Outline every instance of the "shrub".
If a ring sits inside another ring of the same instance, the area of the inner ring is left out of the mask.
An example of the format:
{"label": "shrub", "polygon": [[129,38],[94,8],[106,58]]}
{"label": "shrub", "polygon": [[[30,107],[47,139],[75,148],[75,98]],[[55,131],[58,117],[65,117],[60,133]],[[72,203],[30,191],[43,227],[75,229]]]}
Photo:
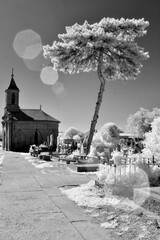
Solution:
{"label": "shrub", "polygon": [[159,167],[156,165],[149,165],[144,162],[140,154],[139,158],[138,158],[136,163],[138,167],[146,173],[148,177],[149,183],[151,187],[160,186],[160,167]]}
{"label": "shrub", "polygon": [[159,160],[160,162],[160,117],[156,118],[155,118],[153,122],[151,124],[152,130],[149,132],[145,134],[145,139],[143,143],[145,146],[144,150],[143,151],[145,155],[147,151],[148,152],[149,156],[153,156],[154,155],[158,162]]}
{"label": "shrub", "polygon": [[117,167],[117,168],[106,165],[100,165],[99,169],[97,173],[98,180],[101,186],[103,186],[104,190],[104,191],[108,192],[108,191],[119,196],[123,197],[127,197],[133,199],[133,192],[134,188],[147,187],[149,186],[148,177],[146,173],[146,172],[139,168],[138,167],[136,168],[132,165],[125,165]]}

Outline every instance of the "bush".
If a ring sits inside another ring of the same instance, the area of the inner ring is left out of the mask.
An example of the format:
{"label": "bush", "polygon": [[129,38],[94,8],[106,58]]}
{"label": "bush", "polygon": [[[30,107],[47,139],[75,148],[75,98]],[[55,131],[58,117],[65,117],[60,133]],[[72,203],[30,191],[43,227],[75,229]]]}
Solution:
{"label": "bush", "polygon": [[156,165],[148,165],[141,160],[141,159],[142,158],[138,159],[137,164],[137,166],[141,169],[147,174],[149,183],[151,188],[152,187],[160,186],[160,167],[159,167]]}
{"label": "bush", "polygon": [[134,188],[147,187],[149,186],[148,177],[146,173],[146,172],[139,168],[135,168],[132,164],[132,166],[125,165],[117,167],[117,168],[106,165],[100,165],[99,170],[97,173],[98,181],[100,184],[104,189],[104,191],[108,192],[108,191],[112,193],[113,194],[123,197],[127,197],[131,199],[133,199],[133,192]]}

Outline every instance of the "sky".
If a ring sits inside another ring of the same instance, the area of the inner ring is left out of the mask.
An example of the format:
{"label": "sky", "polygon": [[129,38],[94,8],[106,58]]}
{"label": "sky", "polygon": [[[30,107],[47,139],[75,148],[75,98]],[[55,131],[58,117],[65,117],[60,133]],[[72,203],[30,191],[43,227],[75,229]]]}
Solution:
{"label": "sky", "polygon": [[[160,108],[160,68],[159,64],[160,44],[160,27],[159,0],[73,0],[1,0],[0,3],[0,117],[4,115],[5,99],[5,89],[7,89],[11,80],[12,68],[14,68],[14,79],[20,91],[19,100],[19,107],[26,109],[39,109],[41,104],[43,111],[60,121],[59,130],[64,131],[70,127],[74,127],[84,132],[89,130],[91,121],[93,116],[99,88],[99,81],[96,72],[84,73],[71,75],[60,72],[58,76],[50,74],[51,63],[43,57],[42,45],[52,45],[53,41],[58,40],[58,33],[65,33],[65,27],[77,23],[82,25],[86,19],[91,24],[98,22],[105,17],[118,18],[143,18],[151,23],[147,30],[147,35],[141,38],[137,39],[139,45],[144,47],[145,51],[149,52],[150,58],[142,63],[143,67],[139,76],[136,80],[129,80],[126,85],[120,80],[107,82],[96,128],[99,129],[106,123],[113,122],[120,128],[125,131],[127,120],[130,114],[134,114],[141,106],[151,111],[155,107]],[[54,81],[59,80],[54,85],[49,82],[46,85],[46,69],[48,70],[47,75],[49,79]],[[29,44],[32,43],[30,47],[24,52],[24,45]]]}

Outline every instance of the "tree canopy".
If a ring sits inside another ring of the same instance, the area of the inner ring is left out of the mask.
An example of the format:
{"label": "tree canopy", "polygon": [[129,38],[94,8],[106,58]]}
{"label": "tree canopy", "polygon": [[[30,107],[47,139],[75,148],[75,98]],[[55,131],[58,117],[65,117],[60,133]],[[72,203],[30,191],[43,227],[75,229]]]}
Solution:
{"label": "tree canopy", "polygon": [[54,41],[52,46],[47,45],[43,46],[44,56],[50,58],[54,69],[65,73],[76,74],[74,73],[96,71],[100,82],[100,86],[94,114],[91,123],[87,146],[87,154],[89,151],[94,134],[100,108],[102,101],[103,93],[105,89],[105,81],[121,79],[125,81],[129,79],[135,79],[139,74],[142,66],[141,61],[145,60],[149,57],[148,52],[144,52],[143,48],[138,46],[134,39],[137,37],[142,37],[146,32],[145,28],[150,24],[142,18],[143,19],[124,19],[104,18],[98,23],[90,24],[86,21],[81,25],[77,24],[77,23],[72,26],[66,28],[66,33],[57,35],[61,42]]}
{"label": "tree canopy", "polygon": [[76,137],[77,135],[81,137],[83,136],[83,132],[82,132],[76,128],[72,127],[68,128],[64,133],[64,138],[67,139],[73,139],[75,135]]}
{"label": "tree canopy", "polygon": [[95,147],[101,146],[106,147],[113,147],[117,145],[119,141],[119,131],[120,133],[119,129],[115,123],[110,122],[105,124],[102,127],[94,136],[92,145]]}
{"label": "tree canopy", "polygon": [[114,80],[121,79],[126,80],[129,78],[136,78],[139,73],[140,69],[143,65],[139,62],[148,58],[148,53],[143,51],[145,50],[138,46],[134,41],[136,37],[140,37],[147,33],[146,32],[145,28],[150,24],[142,19],[137,20],[133,19],[126,19],[103,18],[99,23],[89,24],[86,20],[83,25],[75,24],[72,26],[66,28],[66,33],[57,35],[63,41],[61,42],[54,41],[52,46],[47,45],[43,47],[44,52],[44,56],[49,57],[53,63],[54,69],[68,73],[72,74],[82,72],[96,71],[98,67],[99,63],[99,53],[102,52],[103,56],[102,71],[107,80]]}
{"label": "tree canopy", "polygon": [[149,132],[145,133],[145,139],[143,143],[144,143],[145,147],[143,151],[146,155],[148,157],[152,157],[154,155],[159,161],[160,155],[160,117],[156,117],[158,118],[155,118],[151,124],[151,126],[152,130]]}
{"label": "tree canopy", "polygon": [[156,108],[153,108],[151,112],[147,109],[141,108],[134,114],[130,114],[127,120],[127,127],[126,127],[128,131],[129,132],[137,136],[138,137],[143,137],[145,133],[151,131],[152,127],[152,124],[151,124],[155,118],[160,117],[160,109]]}

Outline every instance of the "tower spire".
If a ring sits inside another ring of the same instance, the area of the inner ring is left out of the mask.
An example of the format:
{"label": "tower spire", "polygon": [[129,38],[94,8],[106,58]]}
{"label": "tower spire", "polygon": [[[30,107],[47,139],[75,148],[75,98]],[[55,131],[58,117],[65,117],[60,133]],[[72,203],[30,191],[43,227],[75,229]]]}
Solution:
{"label": "tower spire", "polygon": [[19,92],[19,89],[16,84],[14,80],[14,68],[12,68],[11,80],[10,84],[8,88],[8,90],[18,90]]}
{"label": "tower spire", "polygon": [[12,68],[11,80],[10,83],[9,87],[5,90],[6,94],[6,103],[5,110],[7,111],[14,112],[18,112],[19,110],[19,91],[20,91],[15,82],[14,77],[14,69]]}

